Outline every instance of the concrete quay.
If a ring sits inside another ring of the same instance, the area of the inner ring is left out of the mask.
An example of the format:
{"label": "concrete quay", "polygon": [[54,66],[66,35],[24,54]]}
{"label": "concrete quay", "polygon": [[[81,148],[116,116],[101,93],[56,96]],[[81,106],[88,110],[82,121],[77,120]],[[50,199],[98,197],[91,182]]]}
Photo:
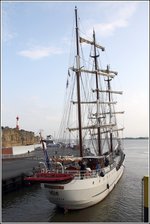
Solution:
{"label": "concrete quay", "polygon": [[34,169],[35,169],[39,166],[39,162],[37,158],[35,159],[31,158],[33,157],[30,157],[26,158],[20,158],[14,159],[2,160],[2,193],[7,193],[22,187],[25,186],[24,177],[30,175],[28,174],[32,174]]}
{"label": "concrete quay", "polygon": [[[7,193],[11,191],[13,191],[19,188],[26,186],[25,184],[24,177],[29,175],[30,173],[32,176],[34,169],[35,169],[39,167],[39,163],[40,161],[44,161],[44,156],[43,151],[41,148],[37,148],[37,149],[27,154],[10,157],[7,156],[2,159],[2,193]],[[77,150],[65,149],[48,148],[47,150],[49,158],[51,158],[54,156],[58,156],[73,155],[73,154],[77,157],[79,152]]]}

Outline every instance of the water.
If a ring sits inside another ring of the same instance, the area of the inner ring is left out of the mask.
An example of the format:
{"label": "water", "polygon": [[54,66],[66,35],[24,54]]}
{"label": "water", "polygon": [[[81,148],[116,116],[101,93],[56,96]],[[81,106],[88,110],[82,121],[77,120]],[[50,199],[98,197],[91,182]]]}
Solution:
{"label": "water", "polygon": [[70,211],[65,214],[63,210],[50,203],[47,198],[44,190],[39,186],[35,186],[23,189],[16,192],[11,193],[2,197],[2,221],[5,222],[60,222],[83,222],[87,221],[94,222],[142,222],[142,179],[144,175],[148,175],[148,140],[125,140],[124,142],[126,157],[124,174],[116,186],[113,190],[103,201],[96,205],[86,209],[75,211]]}

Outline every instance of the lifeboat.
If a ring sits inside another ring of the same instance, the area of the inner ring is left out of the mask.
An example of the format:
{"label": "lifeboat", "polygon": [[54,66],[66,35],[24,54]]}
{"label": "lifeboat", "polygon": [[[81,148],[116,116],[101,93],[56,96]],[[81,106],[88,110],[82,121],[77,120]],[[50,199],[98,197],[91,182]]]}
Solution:
{"label": "lifeboat", "polygon": [[74,176],[70,174],[56,173],[45,173],[39,172],[41,173],[38,173],[34,176],[29,177],[25,177],[24,180],[29,182],[46,183],[62,183],[66,182],[67,183],[71,181],[74,177]]}

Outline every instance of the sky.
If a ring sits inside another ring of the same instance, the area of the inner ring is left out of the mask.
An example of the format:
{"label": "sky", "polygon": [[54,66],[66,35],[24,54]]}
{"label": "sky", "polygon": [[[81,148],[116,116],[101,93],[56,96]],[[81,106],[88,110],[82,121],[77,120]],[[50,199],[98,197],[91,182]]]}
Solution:
{"label": "sky", "polygon": [[148,1],[116,1],[86,1],[58,2],[46,1],[39,2],[15,1],[9,2],[3,1],[1,11],[2,19],[1,24],[2,38],[1,43],[2,47],[1,56],[1,62],[2,66],[1,73],[1,96],[1,106],[2,110],[1,121],[2,126],[8,126],[12,128],[16,127],[16,117],[19,116],[19,125],[21,129],[32,131],[36,134],[42,129],[45,135],[49,134],[56,135],[61,121],[65,92],[66,80],[70,57],[70,43],[74,20],[74,9],[77,5],[80,20],[85,34],[91,38],[93,27],[96,33],[96,38],[101,45],[105,47],[106,51],[105,58],[114,70],[118,71],[118,76],[119,90],[123,90],[123,96],[121,96],[121,106],[125,113],[123,117],[124,133],[124,137],[130,137],[149,136],[149,68],[148,64],[149,60],[149,46],[148,42],[149,38],[149,15],[148,11],[149,5]]}

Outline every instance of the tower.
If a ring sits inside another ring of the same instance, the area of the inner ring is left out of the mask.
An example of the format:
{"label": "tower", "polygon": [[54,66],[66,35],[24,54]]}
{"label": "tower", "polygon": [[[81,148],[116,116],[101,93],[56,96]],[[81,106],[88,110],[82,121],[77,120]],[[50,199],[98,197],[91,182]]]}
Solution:
{"label": "tower", "polygon": [[16,129],[20,130],[19,129],[19,123],[18,125],[19,121],[19,117],[17,115],[16,120]]}

